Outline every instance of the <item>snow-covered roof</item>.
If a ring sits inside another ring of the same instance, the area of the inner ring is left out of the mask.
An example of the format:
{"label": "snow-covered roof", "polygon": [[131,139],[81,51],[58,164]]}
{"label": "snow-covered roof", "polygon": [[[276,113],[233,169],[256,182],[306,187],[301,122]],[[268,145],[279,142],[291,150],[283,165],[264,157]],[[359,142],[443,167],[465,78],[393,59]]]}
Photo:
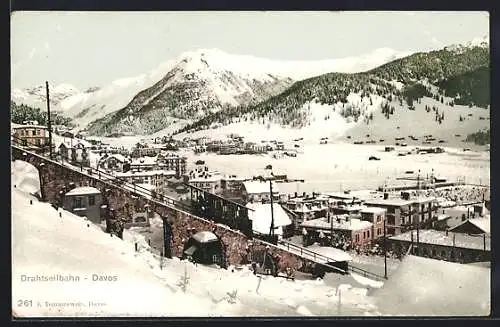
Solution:
{"label": "snow-covered roof", "polygon": [[379,311],[384,315],[409,316],[457,316],[490,315],[491,269],[487,268],[407,255],[398,266],[381,288],[373,292]]}
{"label": "snow-covered roof", "polygon": [[148,183],[137,183],[139,184],[135,184],[139,187],[146,189],[150,191],[155,191],[156,189],[157,188],[153,185]]}
{"label": "snow-covered roof", "polygon": [[308,247],[308,249],[314,252],[329,258],[331,258],[337,261],[352,261],[352,257],[346,252],[342,250],[329,246],[312,245]]}
{"label": "snow-covered roof", "polygon": [[116,172],[115,175],[117,177],[122,177],[141,176],[147,176],[164,175],[169,176],[174,175],[177,173],[175,171],[169,170],[145,170],[147,171],[132,172],[134,171],[120,172]]}
{"label": "snow-covered roof", "polygon": [[411,200],[406,200],[399,198],[390,198],[388,199],[373,199],[365,201],[365,204],[370,205],[377,205],[396,206],[403,206],[412,204],[415,201]]}
{"label": "snow-covered roof", "polygon": [[87,147],[91,147],[93,145],[91,143],[87,141],[82,139],[65,137],[53,133],[52,138],[53,142],[55,143],[56,147],[58,147],[62,144],[64,144],[68,148],[72,146],[74,147],[78,144],[80,144],[87,148]]}
{"label": "snow-covered roof", "polygon": [[[461,233],[456,233],[448,232],[448,236],[445,231],[427,230],[419,230],[419,243],[441,245],[450,247],[454,246],[458,248],[473,249],[483,250],[486,245],[486,251],[490,251],[491,247],[491,241],[490,237],[474,236]],[[413,232],[413,239],[416,243],[416,231],[410,231],[388,238],[390,239],[411,242],[412,237],[411,235]]]}
{"label": "snow-covered roof", "polygon": [[82,187],[77,187],[73,189],[66,193],[66,195],[79,195],[94,194],[98,194],[101,192],[97,188],[86,186]]}
{"label": "snow-covered roof", "polygon": [[465,224],[470,223],[474,225],[478,228],[482,230],[484,232],[488,234],[490,233],[490,219],[486,218],[473,218],[465,221],[452,228],[452,230],[451,231]]}
{"label": "snow-covered roof", "polygon": [[[306,221],[301,224],[302,227],[316,228],[319,229],[330,230],[333,226],[333,229],[342,230],[361,230],[370,228],[374,225],[371,222],[365,221],[355,218],[348,218],[348,215],[340,215],[332,217],[334,223],[329,223],[326,218],[320,218]],[[340,218],[340,223],[336,218],[336,217]]]}
{"label": "snow-covered roof", "polygon": [[[255,194],[270,193],[270,186],[269,182],[253,181],[244,181],[243,185],[245,189],[248,194]],[[278,193],[279,191],[277,186],[275,182],[272,182],[273,193]]]}
{"label": "snow-covered roof", "polygon": [[108,158],[102,159],[104,160],[102,161],[107,160],[111,158],[114,158],[120,162],[127,162],[129,161],[124,155],[120,154],[113,154],[107,157]]}
{"label": "snow-covered roof", "polygon": [[328,193],[327,195],[333,198],[349,200],[352,200],[354,197],[354,195],[348,194],[337,192],[331,192],[333,193]]}
{"label": "snow-covered roof", "polygon": [[[248,211],[248,216],[251,221],[252,219],[252,226],[253,230],[259,233],[264,234],[269,234],[271,225],[271,204],[269,203],[264,204],[260,203],[248,203],[246,207],[254,211]],[[273,212],[274,224],[275,227],[287,226],[293,224],[290,218],[283,208],[279,205],[272,205]]]}
{"label": "snow-covered roof", "polygon": [[451,218],[451,216],[446,214],[440,214],[437,216],[437,220],[439,221],[444,220],[450,218]]}
{"label": "snow-covered roof", "polygon": [[42,125],[18,125],[14,127],[11,128],[15,129],[19,129],[32,128],[36,128],[47,129],[47,127]]}
{"label": "snow-covered roof", "polygon": [[194,170],[188,174],[189,176],[189,182],[215,182],[220,181],[223,177],[219,172],[213,171],[204,171],[198,172]]}
{"label": "snow-covered roof", "polygon": [[366,207],[360,210],[361,213],[368,213],[379,214],[383,213],[387,211],[388,210],[384,208],[374,207]]}
{"label": "snow-covered roof", "polygon": [[146,156],[148,157],[143,157],[134,159],[131,161],[131,165],[155,165],[157,162],[157,157],[150,157]]}
{"label": "snow-covered roof", "polygon": [[217,236],[213,233],[208,231],[201,231],[192,236],[192,238],[201,243],[205,243],[218,240]]}

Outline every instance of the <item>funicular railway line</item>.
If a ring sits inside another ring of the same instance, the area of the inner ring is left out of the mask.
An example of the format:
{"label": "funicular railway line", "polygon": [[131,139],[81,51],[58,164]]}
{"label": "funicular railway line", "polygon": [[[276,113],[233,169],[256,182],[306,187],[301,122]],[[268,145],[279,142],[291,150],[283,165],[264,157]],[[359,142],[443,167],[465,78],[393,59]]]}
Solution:
{"label": "funicular railway line", "polygon": [[[25,147],[23,142],[12,136],[12,148],[23,152],[23,155],[28,155],[37,157],[91,178],[96,179],[104,183],[130,192],[136,196],[141,197],[158,204],[167,206],[177,210],[189,213],[193,218],[200,219],[204,221],[221,221],[221,219],[213,219],[200,217],[193,206],[150,190],[134,183],[129,182],[121,178],[116,177],[109,173],[96,168],[76,166],[64,161],[58,161],[53,159],[41,148],[35,146]],[[248,239],[257,239],[260,244],[289,253],[324,267],[329,271],[345,274],[351,272],[356,273],[365,277],[377,280],[384,280],[384,277],[354,266],[349,263],[347,271],[333,265],[337,260],[315,252],[304,247],[282,240],[275,244],[270,243],[266,240],[250,232],[250,236],[246,232]],[[221,201],[227,202],[232,205],[241,207],[247,210],[252,210],[242,205],[214,194],[202,190],[198,190]],[[237,232],[242,232],[230,226],[219,223],[223,228]],[[188,187],[195,188],[188,184],[187,184]]]}

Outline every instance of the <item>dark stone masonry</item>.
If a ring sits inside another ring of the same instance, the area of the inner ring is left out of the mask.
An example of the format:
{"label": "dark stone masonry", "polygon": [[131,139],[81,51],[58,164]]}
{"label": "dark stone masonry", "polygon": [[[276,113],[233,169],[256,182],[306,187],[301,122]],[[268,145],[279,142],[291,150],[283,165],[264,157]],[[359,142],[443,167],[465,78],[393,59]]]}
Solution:
{"label": "dark stone masonry", "polygon": [[107,232],[121,237],[124,225],[131,222],[133,213],[151,210],[159,214],[162,218],[170,223],[172,230],[171,252],[174,257],[182,257],[184,246],[191,235],[201,231],[210,231],[215,233],[220,239],[225,249],[226,265],[238,265],[248,263],[249,257],[257,261],[263,257],[263,253],[267,251],[276,259],[278,271],[284,272],[289,268],[305,272],[311,272],[314,263],[260,240],[250,239],[242,233],[182,211],[168,204],[146,197],[105,181],[100,180],[97,174],[87,169],[76,170],[64,166],[59,163],[25,151],[17,147],[12,147],[12,160],[23,160],[35,166],[39,170],[41,191],[41,200],[56,205],[60,205],[60,195],[73,186],[90,186],[99,189],[103,195],[105,205]]}

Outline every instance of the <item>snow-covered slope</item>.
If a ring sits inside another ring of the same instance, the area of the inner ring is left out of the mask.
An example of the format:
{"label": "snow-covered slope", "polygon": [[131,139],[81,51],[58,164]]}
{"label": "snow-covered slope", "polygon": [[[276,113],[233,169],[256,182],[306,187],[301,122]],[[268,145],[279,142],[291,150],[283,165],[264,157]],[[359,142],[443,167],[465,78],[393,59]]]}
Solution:
{"label": "snow-covered slope", "polygon": [[[308,123],[300,129],[281,125],[265,119],[251,121],[244,118],[235,118],[232,123],[226,125],[212,124],[210,128],[197,131],[180,133],[174,137],[180,139],[187,136],[193,138],[205,136],[212,138],[225,139],[227,135],[234,133],[245,137],[246,141],[258,142],[271,139],[290,140],[303,137],[306,143],[318,144],[322,138],[327,137],[329,142],[337,140],[345,140],[348,135],[352,141],[365,141],[374,140],[378,143],[380,139],[384,140],[383,144],[393,144],[396,137],[407,137],[412,134],[419,139],[415,144],[422,145],[423,136],[429,134],[446,141],[448,145],[457,146],[464,146],[463,141],[467,135],[490,126],[489,110],[481,108],[456,105],[452,107],[430,98],[424,97],[420,103],[415,103],[415,110],[409,110],[395,101],[389,103],[395,108],[395,112],[390,119],[386,119],[381,111],[381,105],[387,103],[387,100],[377,95],[361,98],[360,94],[350,93],[344,107],[361,108],[361,116],[357,122],[352,117],[344,118],[341,114],[343,104],[339,102],[333,105],[319,103],[315,101],[306,102],[301,109],[306,116]],[[437,107],[445,117],[441,124],[434,119],[435,112],[425,110],[425,105]],[[366,122],[370,116],[374,118]],[[412,142],[408,138],[406,142]]]}
{"label": "snow-covered slope", "polygon": [[381,289],[375,290],[374,294],[380,306],[390,315],[405,316],[409,315],[430,316],[489,316],[491,308],[490,298],[491,290],[491,269],[482,267],[435,260],[416,256],[407,256]]}
{"label": "snow-covered slope", "polygon": [[[45,85],[39,85],[39,86],[23,89],[14,88],[11,92],[11,100],[17,103],[21,103],[35,107],[42,108],[46,108],[46,89]],[[73,86],[69,84],[61,84],[54,87],[49,86],[50,95],[50,100],[51,106],[53,106],[58,109],[61,103],[61,102],[67,99],[80,94],[80,91]]]}

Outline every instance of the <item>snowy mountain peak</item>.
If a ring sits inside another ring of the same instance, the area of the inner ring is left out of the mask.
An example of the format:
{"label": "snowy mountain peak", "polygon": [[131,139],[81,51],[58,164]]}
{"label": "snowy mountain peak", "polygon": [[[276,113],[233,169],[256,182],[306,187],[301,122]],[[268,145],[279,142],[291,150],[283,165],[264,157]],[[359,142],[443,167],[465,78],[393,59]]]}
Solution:
{"label": "snowy mountain peak", "polygon": [[60,84],[54,87],[53,87],[51,91],[58,94],[62,94],[62,93],[70,95],[78,93],[79,91],[77,88],[70,84]]}
{"label": "snowy mountain peak", "polygon": [[485,48],[489,48],[489,37],[487,36],[481,36],[483,37],[478,37],[471,40],[465,43],[459,44],[455,44],[445,47],[445,50],[453,51],[459,53],[463,52],[464,51],[469,48],[480,47]]}
{"label": "snowy mountain peak", "polygon": [[475,38],[467,43],[467,46],[472,47],[474,46],[489,47],[490,39],[489,41],[489,36],[481,36],[483,37],[479,37]]}
{"label": "snowy mountain peak", "polygon": [[[12,89],[11,94],[11,99],[15,102],[22,103],[33,106],[38,107],[45,105],[46,99],[46,87],[44,84],[33,87],[22,89],[16,88]],[[63,100],[71,97],[81,92],[78,89],[72,85],[68,84],[60,84],[55,86],[49,85],[50,99],[52,105],[57,105]]]}

